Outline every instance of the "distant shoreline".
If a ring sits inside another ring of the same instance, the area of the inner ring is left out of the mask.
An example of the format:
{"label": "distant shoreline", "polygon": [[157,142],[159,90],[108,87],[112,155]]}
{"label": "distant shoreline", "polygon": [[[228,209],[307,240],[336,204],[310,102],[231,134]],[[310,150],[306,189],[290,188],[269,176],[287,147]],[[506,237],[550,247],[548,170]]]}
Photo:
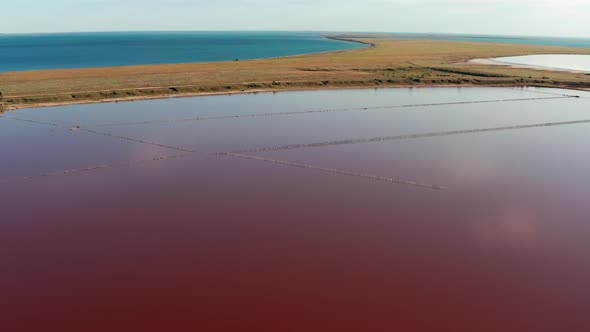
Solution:
{"label": "distant shoreline", "polygon": [[0,90],[3,94],[4,110],[77,104],[111,102],[248,93],[332,89],[459,86],[507,86],[516,87],[529,86],[580,89],[590,90],[590,74],[575,73],[500,66],[483,63],[467,63],[473,59],[492,58],[508,56],[551,53],[560,54],[590,54],[590,49],[577,49],[547,46],[441,41],[382,39],[327,35],[326,38],[358,42],[371,47],[267,59],[225,62],[50,70],[0,73]]}

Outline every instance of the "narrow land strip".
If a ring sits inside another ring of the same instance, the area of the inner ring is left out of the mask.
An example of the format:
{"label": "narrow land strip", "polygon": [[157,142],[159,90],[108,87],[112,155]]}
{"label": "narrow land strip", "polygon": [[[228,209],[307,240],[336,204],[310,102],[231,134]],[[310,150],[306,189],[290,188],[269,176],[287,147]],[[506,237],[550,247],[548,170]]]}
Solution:
{"label": "narrow land strip", "polygon": [[374,45],[368,48],[282,58],[229,62],[181,64],[11,72],[0,73],[0,93],[4,110],[28,107],[50,106],[72,104],[202,95],[310,89],[424,86],[532,86],[578,88],[590,88],[590,74],[521,69],[467,63],[469,59],[538,54],[590,54],[590,49],[547,46],[444,41],[382,39],[357,36],[351,40]]}

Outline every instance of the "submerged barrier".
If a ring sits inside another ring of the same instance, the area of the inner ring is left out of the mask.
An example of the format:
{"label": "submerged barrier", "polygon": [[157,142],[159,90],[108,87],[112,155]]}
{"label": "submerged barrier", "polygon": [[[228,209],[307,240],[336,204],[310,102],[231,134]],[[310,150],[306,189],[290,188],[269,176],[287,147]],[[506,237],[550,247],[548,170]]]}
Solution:
{"label": "submerged barrier", "polygon": [[[131,161],[127,161],[116,163],[101,164],[77,169],[48,172],[26,177],[18,178],[21,180],[28,180],[50,176],[63,175],[74,173],[82,173],[91,171],[119,166],[132,166],[136,164],[153,161],[161,161],[180,158],[192,155],[195,151],[183,148],[135,138],[113,134],[106,132],[102,132],[78,126],[73,126],[62,124],[35,120],[22,118],[2,116],[2,118],[11,120],[38,124],[60,128],[72,131],[80,131],[92,134],[104,136],[153,146],[174,150],[179,152],[183,152],[183,154],[167,156],[155,157],[150,159],[146,159]],[[6,183],[11,180],[0,180],[0,183]]]}
{"label": "submerged barrier", "polygon": [[[512,87],[509,89],[520,91],[524,91],[528,92],[533,93],[548,95],[560,96],[568,98],[580,98],[580,96],[576,95],[572,95],[561,93],[556,92],[540,91],[530,90],[526,88],[528,87]],[[558,89],[560,88],[556,88],[554,89]]]}
{"label": "submerged barrier", "polygon": [[273,164],[298,168],[320,171],[326,173],[356,177],[367,179],[375,181],[391,183],[395,184],[412,186],[435,190],[445,190],[446,188],[442,186],[427,184],[396,178],[363,173],[343,170],[332,168],[323,167],[306,164],[273,159],[249,155],[233,153],[229,153],[225,156],[260,161]]}
{"label": "submerged barrier", "polygon": [[[575,121],[544,123],[499,127],[437,132],[368,138],[362,138],[311,143],[270,146],[237,151],[215,153],[214,155],[227,156],[260,161],[286,166],[315,170],[335,174],[358,177],[372,180],[439,190],[446,189],[443,187],[395,178],[316,166],[261,157],[251,155],[251,153],[321,147],[326,146],[356,144],[444,136],[524,129],[530,128],[580,124],[590,123],[590,120],[579,120]],[[284,116],[304,114],[392,109],[397,109],[436,106],[490,103],[579,98],[579,96],[559,95],[552,97],[505,99],[419,104],[335,109],[247,114],[223,116],[199,117],[186,119],[150,121],[130,123],[108,124],[102,126],[129,125],[136,124],[167,123],[222,119],[247,118],[275,116]],[[49,176],[86,172],[123,165],[131,165],[147,161],[166,160],[184,157],[194,153],[196,151],[180,147],[101,131],[77,125],[72,125],[48,122],[9,116],[0,116],[6,119],[39,124],[56,127],[72,131],[78,131],[169,149],[184,153],[179,155],[164,157],[156,157],[147,160],[129,161],[112,164],[102,164],[78,169],[50,172],[28,177],[20,178],[26,180]]]}
{"label": "submerged barrier", "polygon": [[191,153],[196,152],[193,150],[187,149],[180,147],[169,145],[159,143],[130,137],[126,136],[118,135],[111,133],[98,131],[91,129],[79,126],[71,126],[63,124],[54,123],[22,118],[12,117],[7,117],[5,116],[2,118],[18,121],[39,124],[61,128],[66,129],[72,131],[80,131],[102,136],[103,136],[145,144],[174,150],[182,152]]}
{"label": "submerged barrier", "polygon": [[576,98],[579,96],[559,95],[554,97],[519,98],[509,99],[482,100],[476,101],[451,102],[416,104],[363,107],[335,109],[310,110],[304,111],[276,112],[259,113],[245,114],[240,114],[220,116],[205,116],[188,118],[161,120],[103,124],[94,125],[91,127],[108,127],[121,126],[144,125],[152,124],[175,123],[230,119],[251,118],[263,117],[284,116],[301,115],[321,113],[334,113],[341,112],[364,111],[391,109],[398,109],[411,108],[439,106],[460,105],[480,104],[491,103],[513,102],[542,100],[550,100],[559,99]]}
{"label": "submerged barrier", "polygon": [[543,123],[524,125],[518,125],[501,127],[485,128],[471,129],[451,131],[434,132],[418,134],[410,134],[394,136],[386,136],[370,138],[363,138],[322,142],[273,146],[262,147],[245,150],[237,150],[229,152],[225,152],[217,153],[217,155],[236,154],[244,154],[264,152],[275,151],[280,151],[296,149],[313,148],[328,146],[356,144],[411,139],[469,134],[525,129],[543,127],[548,127],[568,125],[583,124],[590,123],[590,120],[576,120],[578,121],[557,122]]}
{"label": "submerged barrier", "polygon": [[145,163],[149,162],[169,160],[183,158],[189,156],[193,154],[179,154],[181,155],[160,156],[154,157],[150,159],[146,159],[108,163],[94,165],[75,169],[46,172],[35,175],[29,176],[20,177],[13,179],[4,179],[0,180],[0,183],[7,183],[19,180],[24,181],[31,180],[48,177],[66,175],[70,174],[83,173],[104,169],[119,167],[132,167],[136,165]]}
{"label": "submerged barrier", "polygon": [[169,145],[159,143],[130,137],[126,136],[118,135],[111,133],[96,131],[91,129],[83,128],[79,130],[81,130],[86,132],[109,137],[119,139],[126,140],[134,142],[146,144],[159,147],[176,150],[177,151],[190,153],[194,153],[196,151],[180,147]]}

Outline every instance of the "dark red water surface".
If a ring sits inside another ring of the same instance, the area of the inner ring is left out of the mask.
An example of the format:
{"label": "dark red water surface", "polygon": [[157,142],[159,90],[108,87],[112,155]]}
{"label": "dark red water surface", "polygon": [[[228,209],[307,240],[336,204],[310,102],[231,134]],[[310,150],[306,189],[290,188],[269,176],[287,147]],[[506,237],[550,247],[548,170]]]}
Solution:
{"label": "dark red water surface", "polygon": [[[467,88],[303,92],[199,98],[23,110],[6,113],[0,120],[0,331],[527,331],[590,331],[590,155],[587,148],[590,132],[590,93],[566,90]],[[356,139],[383,138],[363,143]]]}

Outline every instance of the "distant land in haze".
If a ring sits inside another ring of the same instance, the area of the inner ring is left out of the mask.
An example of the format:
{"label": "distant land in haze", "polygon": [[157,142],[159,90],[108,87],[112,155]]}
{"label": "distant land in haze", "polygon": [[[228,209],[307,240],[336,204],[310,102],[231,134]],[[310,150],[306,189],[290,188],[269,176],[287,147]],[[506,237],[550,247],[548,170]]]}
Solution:
{"label": "distant land in haze", "polygon": [[[569,47],[590,48],[590,38],[539,36],[496,35],[460,34],[436,33],[373,33],[374,36],[380,38],[389,38],[414,40],[435,40],[458,41],[489,42],[488,43],[528,44],[533,45],[556,46]],[[362,33],[365,38],[369,33]]]}
{"label": "distant land in haze", "polygon": [[[236,59],[243,60],[279,57],[313,53],[361,48],[366,46],[361,44],[325,38],[322,32],[218,32],[188,31],[186,32],[100,32],[78,33],[24,34],[8,34],[0,35],[0,72],[68,68],[86,68],[136,65],[231,61]],[[383,38],[464,41],[573,47],[590,47],[590,39],[573,38],[504,36],[437,34],[398,33],[369,33],[376,37]],[[351,37],[356,33],[349,33]],[[368,32],[361,35],[367,36]]]}

